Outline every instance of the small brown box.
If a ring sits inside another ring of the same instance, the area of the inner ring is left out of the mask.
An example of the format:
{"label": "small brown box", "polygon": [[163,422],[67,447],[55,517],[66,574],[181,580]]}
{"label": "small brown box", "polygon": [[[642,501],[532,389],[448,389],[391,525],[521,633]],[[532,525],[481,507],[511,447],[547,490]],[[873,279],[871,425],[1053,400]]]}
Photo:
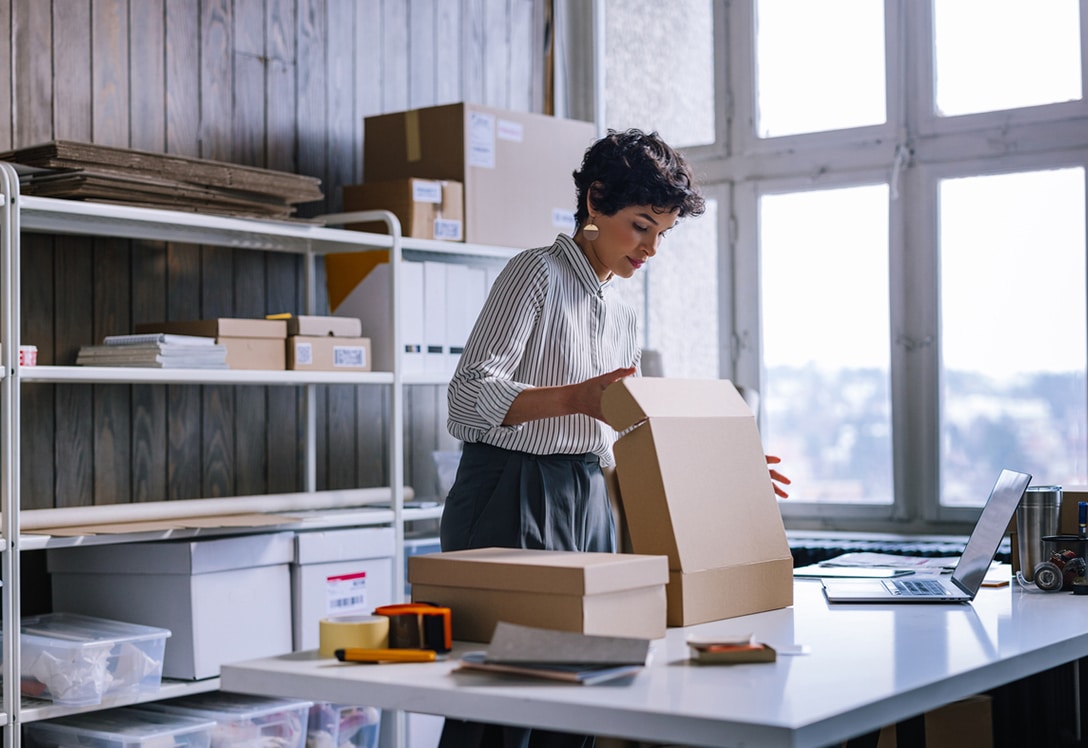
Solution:
{"label": "small brown box", "polygon": [[668,579],[667,559],[663,556],[522,549],[488,548],[411,556],[407,562],[413,597],[451,608],[454,638],[466,641],[489,642],[499,620],[551,629],[605,635],[660,639],[666,632],[666,608],[665,585]]}
{"label": "small brown box", "polygon": [[[437,180],[418,178],[403,179],[344,186],[343,191],[344,211],[389,210],[399,219],[403,236],[417,238],[464,242],[464,197],[461,183],[450,180]],[[346,224],[347,229],[377,233],[387,233],[387,226],[383,222]]]}
{"label": "small brown box", "polygon": [[369,338],[361,337],[315,336],[292,336],[287,339],[287,368],[291,370],[343,371],[367,372],[371,370],[371,342]]}

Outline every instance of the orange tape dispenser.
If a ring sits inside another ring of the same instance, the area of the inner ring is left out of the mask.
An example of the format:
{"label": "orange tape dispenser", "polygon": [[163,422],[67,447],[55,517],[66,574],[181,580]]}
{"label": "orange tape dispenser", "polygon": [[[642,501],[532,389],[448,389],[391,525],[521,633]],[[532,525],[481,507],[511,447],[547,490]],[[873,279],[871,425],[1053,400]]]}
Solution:
{"label": "orange tape dispenser", "polygon": [[449,608],[427,603],[415,602],[380,606],[374,610],[374,614],[389,617],[389,648],[394,649],[402,648],[413,649],[426,649],[441,653],[448,653],[452,646],[451,612]]}

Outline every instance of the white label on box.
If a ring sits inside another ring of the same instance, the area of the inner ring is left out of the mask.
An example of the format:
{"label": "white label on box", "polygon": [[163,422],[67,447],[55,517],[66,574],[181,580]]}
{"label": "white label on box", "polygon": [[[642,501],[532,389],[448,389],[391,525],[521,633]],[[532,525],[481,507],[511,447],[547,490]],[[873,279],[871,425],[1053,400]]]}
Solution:
{"label": "white label on box", "polygon": [[454,241],[461,241],[462,237],[462,222],[459,220],[436,218],[434,222],[433,233],[435,239]]}
{"label": "white label on box", "polygon": [[552,208],[552,221],[553,225],[562,230],[573,233],[575,226],[575,215],[573,211],[566,209]]}
{"label": "white label on box", "polygon": [[363,346],[333,346],[333,365],[336,367],[345,367],[358,368],[366,366],[366,348]]}
{"label": "white label on box", "polygon": [[366,572],[355,573],[333,576],[326,578],[326,613],[338,615],[357,612],[366,608]]}
{"label": "white label on box", "polygon": [[493,115],[480,112],[471,112],[470,117],[469,140],[468,148],[469,152],[468,166],[492,169],[495,168],[495,119]]}
{"label": "white label on box", "polygon": [[297,342],[295,348],[295,365],[313,365],[313,351],[311,343],[305,343]]}
{"label": "white label on box", "polygon": [[440,182],[436,181],[424,181],[418,180],[413,182],[413,201],[419,203],[442,204],[442,187]]}
{"label": "white label on box", "polygon": [[523,125],[519,123],[512,121],[500,119],[498,125],[498,138],[504,140],[511,141],[519,143],[523,141]]}

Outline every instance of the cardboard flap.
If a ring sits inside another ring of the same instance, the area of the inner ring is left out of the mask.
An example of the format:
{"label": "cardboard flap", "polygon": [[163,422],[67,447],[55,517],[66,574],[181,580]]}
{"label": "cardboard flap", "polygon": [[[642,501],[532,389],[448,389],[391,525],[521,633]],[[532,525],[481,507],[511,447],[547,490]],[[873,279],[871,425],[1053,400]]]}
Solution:
{"label": "cardboard flap", "polygon": [[602,398],[602,409],[609,425],[621,432],[648,418],[660,417],[677,418],[752,417],[752,412],[730,380],[671,379],[654,377],[628,377],[612,384],[606,389]]}

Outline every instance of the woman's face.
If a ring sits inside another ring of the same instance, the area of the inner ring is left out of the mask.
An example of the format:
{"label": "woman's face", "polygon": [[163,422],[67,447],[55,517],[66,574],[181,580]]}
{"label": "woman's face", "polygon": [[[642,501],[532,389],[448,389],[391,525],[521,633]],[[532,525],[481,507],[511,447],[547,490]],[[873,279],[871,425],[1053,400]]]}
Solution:
{"label": "woman's face", "polygon": [[651,257],[655,255],[661,240],[677,221],[679,210],[663,213],[650,206],[628,206],[611,215],[599,214],[590,218],[600,229],[598,239],[589,240],[579,234],[579,242],[602,283],[612,274],[629,279]]}

